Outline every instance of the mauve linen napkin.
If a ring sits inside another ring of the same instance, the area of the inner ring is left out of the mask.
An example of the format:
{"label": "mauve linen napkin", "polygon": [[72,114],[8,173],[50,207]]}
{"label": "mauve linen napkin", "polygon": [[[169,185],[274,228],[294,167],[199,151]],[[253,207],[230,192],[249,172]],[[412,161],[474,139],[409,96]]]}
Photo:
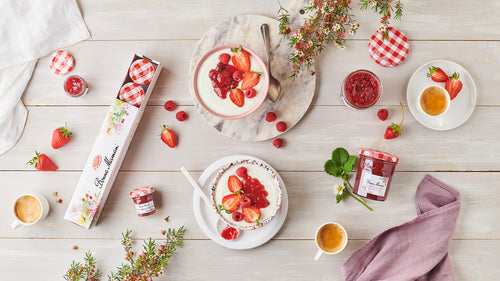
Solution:
{"label": "mauve linen napkin", "polygon": [[460,193],[430,175],[426,175],[417,188],[416,197],[417,218],[404,224],[384,231],[354,253],[341,267],[346,281],[380,280],[393,281],[418,280],[438,280],[442,281],[455,280],[448,254],[449,245],[454,233],[460,209],[461,197]]}

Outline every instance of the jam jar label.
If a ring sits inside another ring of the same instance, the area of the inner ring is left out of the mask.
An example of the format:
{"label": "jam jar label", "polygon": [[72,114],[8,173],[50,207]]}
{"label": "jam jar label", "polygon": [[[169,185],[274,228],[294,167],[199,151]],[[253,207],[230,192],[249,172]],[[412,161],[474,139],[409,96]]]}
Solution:
{"label": "jam jar label", "polygon": [[365,196],[368,194],[379,196],[385,196],[388,184],[389,178],[372,174],[371,169],[374,162],[368,158],[365,162],[365,166],[363,170],[361,175],[359,187],[357,193],[358,195]]}
{"label": "jam jar label", "polygon": [[146,214],[151,212],[155,210],[154,202],[152,199],[151,201],[141,204],[135,204],[137,213],[140,214]]}

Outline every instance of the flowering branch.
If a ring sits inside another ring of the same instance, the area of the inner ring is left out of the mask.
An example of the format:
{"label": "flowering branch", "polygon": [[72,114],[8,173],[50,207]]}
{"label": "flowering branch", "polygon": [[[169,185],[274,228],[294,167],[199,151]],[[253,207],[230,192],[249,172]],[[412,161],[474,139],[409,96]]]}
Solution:
{"label": "flowering branch", "polygon": [[369,8],[373,11],[382,15],[381,21],[381,25],[378,30],[383,33],[383,38],[385,41],[388,37],[389,18],[390,20],[393,12],[394,14],[394,19],[399,20],[401,19],[403,6],[401,3],[401,0],[394,1],[392,0],[361,0],[361,10],[365,10]]}
{"label": "flowering branch", "polygon": [[84,261],[85,259],[85,265],[78,262],[73,261],[70,267],[64,276],[63,276],[65,280],[76,281],[82,280],[83,281],[97,281],[100,276],[102,275],[100,271],[96,270],[95,259],[89,250],[85,255]]}

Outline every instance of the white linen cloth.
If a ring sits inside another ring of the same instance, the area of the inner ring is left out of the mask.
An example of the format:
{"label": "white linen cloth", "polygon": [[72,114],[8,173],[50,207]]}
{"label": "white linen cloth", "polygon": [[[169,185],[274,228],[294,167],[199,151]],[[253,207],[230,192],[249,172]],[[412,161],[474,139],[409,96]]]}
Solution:
{"label": "white linen cloth", "polygon": [[80,13],[77,3],[73,0],[0,0],[0,7],[1,14],[0,19],[0,147],[0,156],[14,146],[22,134],[27,116],[27,111],[20,99],[31,77],[38,58],[50,54],[59,49],[90,38],[90,34]]}

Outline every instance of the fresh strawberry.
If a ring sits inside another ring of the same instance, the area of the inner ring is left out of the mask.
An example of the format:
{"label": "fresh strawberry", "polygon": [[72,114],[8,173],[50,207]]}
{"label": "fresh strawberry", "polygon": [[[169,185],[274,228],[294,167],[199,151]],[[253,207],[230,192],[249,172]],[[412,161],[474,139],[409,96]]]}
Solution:
{"label": "fresh strawberry", "polygon": [[223,63],[224,64],[228,64],[230,59],[230,55],[226,53],[223,53],[219,55],[219,61]]}
{"label": "fresh strawberry", "polygon": [[241,178],[243,178],[247,177],[247,168],[245,167],[240,167],[236,170],[236,174]]}
{"label": "fresh strawberry", "polygon": [[225,211],[229,213],[236,211],[239,208],[241,200],[241,196],[237,194],[231,194],[227,195],[222,198],[222,205],[219,205],[219,210],[221,211]]}
{"label": "fresh strawberry", "polygon": [[173,131],[167,128],[167,126],[163,125],[162,127],[161,136],[161,140],[169,146],[169,147],[174,148],[176,145],[175,135]]}
{"label": "fresh strawberry", "polygon": [[255,97],[257,92],[256,91],[254,88],[251,88],[247,89],[244,93],[245,97],[247,98],[251,98]]}
{"label": "fresh strawberry", "polygon": [[450,100],[453,100],[458,94],[461,90],[463,85],[461,81],[459,79],[459,73],[455,72],[452,76],[449,77],[445,84],[445,88],[448,92],[450,96]]}
{"label": "fresh strawberry", "polygon": [[44,171],[54,171],[58,168],[49,157],[45,154],[41,154],[37,151],[35,151],[36,155],[34,158],[27,162],[27,165],[31,165],[35,167],[37,170]]}
{"label": "fresh strawberry", "polygon": [[275,113],[271,112],[268,112],[266,116],[266,120],[267,122],[271,122],[275,121],[277,117],[276,117]]}
{"label": "fresh strawberry", "polygon": [[236,89],[231,89],[230,94],[230,98],[233,103],[239,107],[242,107],[244,104],[244,95],[241,89],[235,88]]}
{"label": "fresh strawberry", "polygon": [[396,138],[400,135],[402,131],[401,126],[404,120],[404,110],[402,104],[403,103],[400,103],[402,111],[402,119],[400,125],[393,123],[389,126],[387,128],[385,132],[384,137],[386,139],[391,139]]}
{"label": "fresh strawberry", "polygon": [[71,140],[72,132],[68,131],[66,122],[64,127],[60,127],[54,130],[52,137],[51,146],[55,149],[57,149],[65,145]]}
{"label": "fresh strawberry", "polygon": [[282,121],[281,121],[276,124],[276,128],[279,132],[283,132],[286,131],[287,127],[286,123]]}
{"label": "fresh strawberry", "polygon": [[427,73],[427,77],[431,77],[432,80],[436,82],[445,82],[448,80],[448,76],[446,74],[441,68],[433,66],[429,67],[429,73]]}
{"label": "fresh strawberry", "polygon": [[249,223],[252,223],[257,221],[261,215],[261,213],[260,209],[252,205],[253,206],[251,206],[247,208],[242,208],[242,212],[244,217],[244,220]]}
{"label": "fresh strawberry", "polygon": [[237,176],[233,175],[231,175],[228,180],[228,188],[231,193],[240,193],[243,186],[242,182],[239,180]]}
{"label": "fresh strawberry", "polygon": [[380,109],[377,113],[378,118],[383,121],[387,120],[388,116],[388,110],[386,109]]}
{"label": "fresh strawberry", "polygon": [[240,212],[234,212],[232,215],[232,219],[235,221],[241,221],[243,218],[243,214]]}
{"label": "fresh strawberry", "polygon": [[249,53],[243,50],[242,51],[242,46],[240,44],[239,48],[231,48],[231,50],[234,54],[231,59],[233,63],[233,65],[244,73],[250,71],[251,65],[250,57]]}
{"label": "fresh strawberry", "polygon": [[260,72],[256,72],[250,71],[246,73],[245,74],[242,81],[241,88],[242,90],[246,90],[255,86],[259,83],[261,74]]}
{"label": "fresh strawberry", "polygon": [[280,148],[281,148],[283,144],[283,140],[280,138],[275,138],[277,139],[273,140],[273,142],[272,142],[275,147],[279,149]]}
{"label": "fresh strawberry", "polygon": [[241,204],[240,202],[242,208],[247,208],[251,206],[251,199],[248,197],[244,195],[243,197],[242,195],[242,197]]}
{"label": "fresh strawberry", "polygon": [[188,115],[183,111],[179,111],[178,113],[177,111],[176,118],[177,120],[182,122],[183,121],[187,119],[188,117]]}

